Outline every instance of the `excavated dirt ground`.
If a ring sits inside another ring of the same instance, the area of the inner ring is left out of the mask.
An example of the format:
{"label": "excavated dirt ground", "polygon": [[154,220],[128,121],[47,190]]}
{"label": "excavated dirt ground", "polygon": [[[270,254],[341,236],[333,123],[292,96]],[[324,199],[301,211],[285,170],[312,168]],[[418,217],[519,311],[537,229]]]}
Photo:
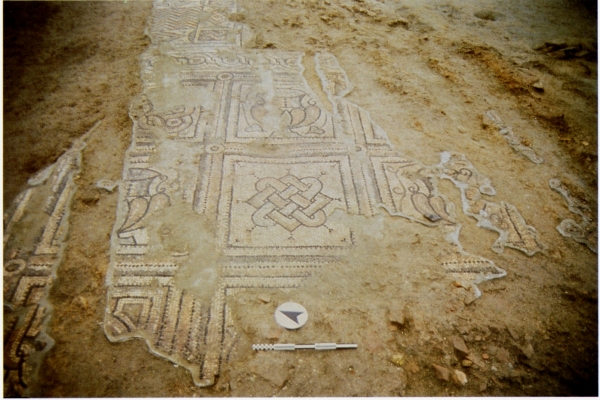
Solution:
{"label": "excavated dirt ground", "polygon": [[[310,309],[323,311],[313,317],[319,332],[342,332],[343,318],[356,318],[365,329],[346,341],[359,341],[359,353],[258,353],[239,349],[224,367],[215,387],[196,388],[188,371],[150,353],[142,340],[110,344],[103,331],[110,238],[115,219],[118,194],[97,189],[99,179],[121,180],[125,152],[131,142],[132,124],[128,112],[132,99],[142,91],[139,58],[150,42],[143,32],[152,10],[152,2],[4,2],[4,210],[34,173],[55,162],[74,140],[103,118],[105,123],[88,138],[74,200],[65,255],[48,298],[55,308],[47,331],[56,341],[39,370],[40,397],[112,396],[442,396],[598,395],[597,255],[583,245],[563,236],[554,228],[565,218],[575,218],[562,197],[548,186],[548,179],[559,178],[577,198],[597,209],[597,12],[593,3],[575,0],[485,1],[300,0],[296,1],[239,0],[242,11],[231,18],[252,28],[255,37],[245,48],[304,52],[305,78],[324,100],[311,57],[319,50],[335,54],[355,88],[347,99],[370,111],[372,118],[386,131],[396,149],[429,165],[439,163],[439,151],[461,152],[495,185],[498,198],[517,206],[527,223],[534,226],[548,249],[531,257],[510,248],[498,255],[489,249],[497,234],[477,228],[473,220],[457,212],[462,227],[461,243],[469,252],[486,257],[508,272],[506,277],[481,284],[482,298],[466,306],[463,290],[440,272],[430,251],[440,237],[426,227],[388,217],[385,224],[396,224],[391,232],[408,232],[385,238],[366,238],[362,246],[388,246],[389,252],[360,260],[367,268],[354,268],[346,275],[326,274],[295,294]],[[276,292],[267,306],[251,290],[236,297],[231,305],[241,330],[238,345],[244,349],[262,338],[242,312],[246,307],[271,313],[270,306],[287,298]],[[485,113],[491,109],[546,161],[538,166],[512,150]],[[432,364],[463,370],[469,381],[464,387],[438,378]],[[450,337],[460,335],[478,362],[471,367],[461,367]],[[459,192],[444,180],[439,186],[457,206],[461,204]],[[405,311],[404,324],[391,323],[388,309]],[[348,292],[334,283],[347,280]]]}

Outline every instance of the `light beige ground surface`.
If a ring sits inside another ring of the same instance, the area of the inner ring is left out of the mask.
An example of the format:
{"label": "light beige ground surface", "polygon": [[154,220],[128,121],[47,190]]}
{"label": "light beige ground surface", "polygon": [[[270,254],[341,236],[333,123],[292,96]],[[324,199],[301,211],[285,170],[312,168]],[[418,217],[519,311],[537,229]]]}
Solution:
{"label": "light beige ground surface", "polygon": [[[464,250],[493,261],[508,276],[479,285],[484,296],[469,305],[468,291],[455,285],[441,264],[448,249],[443,232],[397,216],[352,217],[359,232],[353,262],[319,272],[294,291],[244,291],[229,300],[238,338],[228,362],[223,364],[216,386],[206,389],[195,388],[189,372],[149,353],[143,340],[111,344],[103,332],[110,236],[115,220],[118,195],[96,188],[99,179],[120,180],[133,128],[127,112],[134,97],[142,92],[139,58],[150,42],[143,34],[152,3],[14,4],[5,5],[4,184],[5,211],[33,174],[53,162],[100,118],[105,122],[88,137],[70,216],[70,229],[63,260],[48,298],[55,308],[47,332],[57,342],[44,359],[39,375],[39,394],[46,396],[211,396],[446,395],[545,395],[592,394],[597,392],[597,257],[588,247],[560,235],[556,228],[565,218],[581,220],[547,181],[558,177],[574,196],[596,208],[597,106],[596,14],[578,2],[417,2],[335,1],[277,2],[241,1],[242,11],[229,18],[247,25],[255,34],[245,49],[304,52],[304,77],[326,107],[327,103],[312,57],[321,50],[335,55],[355,89],[344,98],[369,111],[397,150],[428,165],[438,164],[441,150],[465,154],[479,172],[490,180],[497,193],[490,201],[505,201],[517,207],[527,224],[534,226],[547,249],[530,257],[512,248],[498,254],[490,249],[498,234],[477,227],[474,219],[462,214],[460,193],[449,180],[440,180],[439,189],[456,207],[456,217],[462,228],[460,239]],[[278,337],[279,342],[339,341],[359,343],[359,350],[327,353],[252,353],[249,345]],[[301,303],[312,313],[308,325],[297,332],[277,332],[271,318],[276,305],[290,299]],[[484,114],[491,109],[545,162],[537,165],[512,149],[494,122]],[[468,382],[464,387],[437,378],[433,364],[465,372]],[[461,366],[451,338],[461,335],[474,358],[474,366]],[[404,313],[404,323],[398,323],[397,311]]]}

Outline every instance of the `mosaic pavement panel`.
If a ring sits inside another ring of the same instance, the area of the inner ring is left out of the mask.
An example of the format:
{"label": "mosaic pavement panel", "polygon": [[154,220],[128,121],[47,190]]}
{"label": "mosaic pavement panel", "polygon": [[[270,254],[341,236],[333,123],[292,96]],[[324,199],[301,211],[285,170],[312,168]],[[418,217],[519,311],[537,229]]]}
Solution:
{"label": "mosaic pavement panel", "polygon": [[565,219],[555,228],[565,237],[569,237],[578,242],[586,245],[591,250],[596,253],[598,245],[597,238],[598,234],[597,217],[593,211],[588,205],[589,201],[585,198],[583,201],[572,195],[568,188],[558,179],[549,179],[549,186],[555,191],[561,194],[568,205],[569,211],[581,217],[581,222],[578,223],[572,219]]}
{"label": "mosaic pavement panel", "polygon": [[53,308],[47,299],[48,292],[56,276],[56,270],[62,258],[64,243],[68,229],[68,220],[71,201],[76,188],[73,178],[80,170],[81,162],[81,152],[85,145],[85,138],[99,127],[100,121],[89,132],[73,143],[72,147],[53,164],[29,179],[27,189],[17,196],[15,200],[4,215],[4,258],[3,279],[4,329],[4,395],[9,397],[18,396],[29,396],[36,393],[37,381],[37,372],[44,356],[54,344],[54,340],[45,332]]}
{"label": "mosaic pavement panel", "polygon": [[357,234],[339,215],[373,216],[382,212],[442,230],[456,249],[440,265],[449,275],[460,279],[480,297],[477,283],[507,274],[491,261],[463,251],[458,239],[461,226],[455,220],[455,207],[437,188],[438,179],[451,179],[462,192],[464,212],[478,220],[478,225],[500,233],[493,250],[509,246],[531,255],[542,249],[536,233],[510,204],[486,202],[480,195],[495,195],[492,185],[462,155],[442,156],[442,164],[430,167],[402,155],[391,145],[385,132],[371,118],[367,111],[343,98],[354,88],[334,55],[324,52],[315,54],[315,68],[331,106],[330,112],[303,77],[302,53],[243,49],[249,33],[245,25],[229,21],[228,15],[238,11],[232,0],[156,2],[149,30],[153,45],[140,57],[144,91],[132,104],[130,114],[134,124],[132,143],[126,156],[115,227],[111,239],[111,265],[109,270],[105,333],[111,341],[144,338],[152,351],[189,369],[197,386],[213,385],[237,340],[227,296],[251,288],[299,288],[307,278],[352,256]]}
{"label": "mosaic pavement panel", "polygon": [[482,195],[492,196],[496,194],[495,189],[491,186],[491,182],[477,171],[464,155],[448,152],[442,152],[439,166],[442,171],[441,177],[452,181],[461,192],[464,213],[476,219],[478,226],[497,232],[499,236],[491,248],[496,252],[501,253],[505,246],[519,250],[530,256],[545,249],[545,245],[540,241],[538,233],[534,227],[527,225],[520,213],[512,204],[501,202],[495,203],[485,200]]}

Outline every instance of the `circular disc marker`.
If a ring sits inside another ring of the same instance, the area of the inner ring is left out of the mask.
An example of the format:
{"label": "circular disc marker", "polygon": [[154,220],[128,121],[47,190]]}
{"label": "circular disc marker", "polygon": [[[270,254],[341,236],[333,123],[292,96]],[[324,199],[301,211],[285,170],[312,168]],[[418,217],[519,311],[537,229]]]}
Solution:
{"label": "circular disc marker", "polygon": [[308,319],[308,314],[306,310],[302,305],[292,302],[287,302],[279,306],[275,312],[275,319],[277,324],[287,329],[297,329],[305,325]]}

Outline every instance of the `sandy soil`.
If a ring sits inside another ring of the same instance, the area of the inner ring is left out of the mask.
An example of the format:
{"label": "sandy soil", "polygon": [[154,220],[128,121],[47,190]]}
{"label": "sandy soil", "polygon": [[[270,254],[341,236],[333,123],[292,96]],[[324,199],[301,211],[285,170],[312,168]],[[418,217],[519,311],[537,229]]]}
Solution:
{"label": "sandy soil", "polygon": [[[522,1],[357,1],[343,0],[269,1],[243,0],[235,19],[246,24],[256,33],[248,48],[304,51],[305,78],[316,91],[320,86],[311,56],[323,49],[335,54],[356,89],[346,98],[370,111],[398,150],[427,164],[438,164],[441,150],[461,152],[495,185],[498,199],[515,204],[527,222],[536,228],[549,249],[532,257],[508,248],[499,255],[489,249],[497,235],[476,227],[473,220],[460,214],[462,245],[470,252],[493,260],[508,272],[507,277],[482,284],[483,298],[466,306],[464,289],[453,285],[438,269],[435,248],[442,237],[428,228],[390,218],[380,221],[391,234],[387,238],[365,238],[363,255],[375,244],[390,251],[357,261],[349,271],[330,271],[294,294],[307,308],[324,310],[314,318],[315,326],[342,341],[357,340],[365,347],[352,361],[346,353],[292,354],[253,353],[246,349],[262,335],[243,314],[244,307],[269,308],[250,291],[237,296],[232,306],[242,329],[238,348],[214,388],[196,388],[187,370],[149,353],[143,341],[109,344],[101,327],[106,303],[104,281],[109,261],[109,238],[116,212],[117,195],[95,188],[99,179],[119,180],[133,126],[127,112],[133,97],[141,92],[139,57],[150,42],[143,32],[152,8],[151,2],[33,3],[4,3],[4,208],[23,189],[30,175],[50,164],[97,121],[104,118],[103,126],[88,139],[71,215],[69,241],[49,298],[55,307],[48,333],[57,341],[40,370],[41,396],[282,396],[597,395],[597,257],[586,246],[561,236],[555,228],[564,218],[574,218],[562,197],[548,187],[548,179],[559,178],[578,198],[597,208],[597,12],[586,2],[550,0]],[[514,151],[484,113],[491,109],[546,161],[538,166]],[[461,367],[450,337],[460,335],[482,366]],[[469,382],[464,387],[437,378],[432,364],[465,371]],[[349,334],[336,312],[343,306],[345,317],[357,320],[362,330]],[[439,186],[456,205],[461,204],[459,193],[449,181],[442,181]],[[390,311],[404,310],[406,323],[391,322]],[[282,293],[272,293],[271,305],[285,298]],[[348,290],[340,290],[334,283],[346,280]],[[331,309],[321,303],[334,300]]]}

